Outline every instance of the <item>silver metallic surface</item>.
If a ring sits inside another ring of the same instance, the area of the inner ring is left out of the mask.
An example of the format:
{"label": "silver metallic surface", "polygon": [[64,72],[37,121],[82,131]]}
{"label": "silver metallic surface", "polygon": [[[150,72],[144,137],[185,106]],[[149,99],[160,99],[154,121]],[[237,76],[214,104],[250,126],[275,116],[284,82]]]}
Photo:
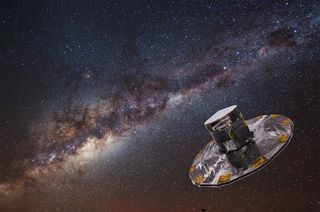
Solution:
{"label": "silver metallic surface", "polygon": [[227,159],[225,154],[221,154],[217,145],[214,141],[210,141],[197,155],[189,171],[190,178],[193,183],[198,186],[219,186],[228,184],[240,179],[258,170],[271,161],[290,141],[292,137],[294,124],[290,119],[282,115],[277,114],[267,115],[257,117],[246,121],[250,130],[255,133],[253,138],[263,157],[262,157],[254,163],[250,165],[248,169],[244,170],[238,170],[230,164],[230,163]]}

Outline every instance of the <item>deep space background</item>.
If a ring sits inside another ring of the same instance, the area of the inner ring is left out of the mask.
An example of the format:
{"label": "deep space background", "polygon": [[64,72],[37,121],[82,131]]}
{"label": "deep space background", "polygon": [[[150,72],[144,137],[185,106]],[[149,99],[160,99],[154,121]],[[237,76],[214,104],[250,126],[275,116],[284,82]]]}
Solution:
{"label": "deep space background", "polygon": [[[320,211],[320,143],[319,139],[320,73],[320,2],[311,0],[305,1],[176,1],[0,1],[0,211],[277,211]],[[229,186],[218,188],[199,188],[193,185],[188,176],[188,170],[196,154],[211,139],[203,125],[204,121],[218,110],[235,104],[247,119],[264,114],[279,113],[291,118],[295,125],[294,137],[286,149],[269,165],[259,172]]]}

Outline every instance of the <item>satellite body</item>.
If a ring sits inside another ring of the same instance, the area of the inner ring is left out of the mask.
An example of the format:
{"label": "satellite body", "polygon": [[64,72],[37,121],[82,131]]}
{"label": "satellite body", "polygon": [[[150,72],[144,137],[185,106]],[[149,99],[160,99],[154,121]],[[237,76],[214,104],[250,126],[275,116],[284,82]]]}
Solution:
{"label": "satellite body", "polygon": [[237,110],[237,106],[235,105],[230,107],[220,110],[207,120],[204,124],[213,139],[197,154],[189,171],[190,178],[193,183],[198,186],[209,186],[213,187],[225,185],[232,183],[260,169],[270,162],[274,157],[278,155],[283,148],[287,146],[293,135],[293,122],[288,118],[282,115],[276,114],[260,116],[249,120],[245,120],[242,114]]}

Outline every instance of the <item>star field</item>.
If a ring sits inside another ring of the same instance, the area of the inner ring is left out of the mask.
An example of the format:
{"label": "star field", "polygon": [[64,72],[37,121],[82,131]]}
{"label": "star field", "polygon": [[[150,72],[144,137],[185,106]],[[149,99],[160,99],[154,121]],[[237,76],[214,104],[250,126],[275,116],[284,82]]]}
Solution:
{"label": "star field", "polygon": [[[320,146],[317,137],[319,130],[320,77],[319,73],[320,5],[318,1],[166,1],[107,1],[51,1],[47,2],[1,1],[0,6],[0,71],[0,211],[200,211],[204,209],[210,211],[320,211],[319,154]],[[198,188],[193,185],[188,176],[188,170],[196,154],[211,138],[203,126],[204,121],[218,110],[236,103],[247,119],[263,114],[280,113],[291,118],[296,125],[292,142],[275,161],[261,171],[235,184],[218,189]]]}

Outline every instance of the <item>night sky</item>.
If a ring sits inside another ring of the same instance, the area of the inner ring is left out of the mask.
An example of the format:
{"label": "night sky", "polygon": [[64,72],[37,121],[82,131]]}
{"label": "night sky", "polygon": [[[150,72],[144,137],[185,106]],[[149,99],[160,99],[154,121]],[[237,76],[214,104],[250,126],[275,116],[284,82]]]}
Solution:
{"label": "night sky", "polygon": [[[0,1],[0,211],[233,211],[320,211],[320,143],[319,139],[320,73],[320,1],[299,1],[174,1]],[[247,119],[266,114],[279,113],[291,118],[295,125],[294,137],[287,148],[269,165],[259,172],[231,185],[220,188],[200,188],[193,185],[187,173],[195,156],[211,138],[202,124],[218,110],[235,104]]]}

